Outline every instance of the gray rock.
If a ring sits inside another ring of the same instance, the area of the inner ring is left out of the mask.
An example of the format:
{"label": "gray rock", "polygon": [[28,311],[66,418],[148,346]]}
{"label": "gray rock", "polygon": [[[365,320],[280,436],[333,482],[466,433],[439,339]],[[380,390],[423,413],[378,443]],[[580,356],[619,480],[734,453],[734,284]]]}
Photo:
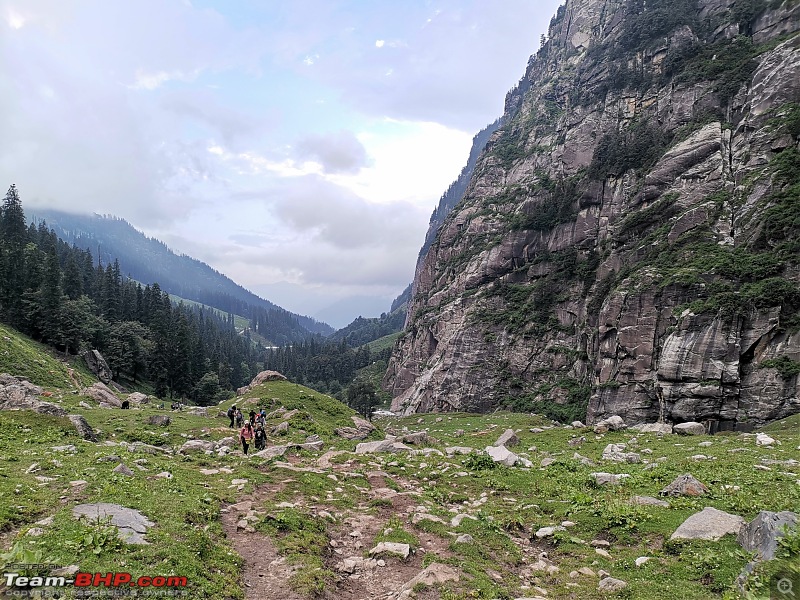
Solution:
{"label": "gray rock", "polygon": [[423,445],[429,443],[429,435],[424,430],[419,432],[414,432],[403,435],[401,439],[403,443],[415,445]]}
{"label": "gray rock", "polygon": [[78,433],[83,439],[94,442],[97,442],[97,437],[93,429],[82,415],[73,414],[68,416],[69,420],[73,425]]}
{"label": "gray rock", "polygon": [[494,446],[504,446],[508,448],[515,446],[519,444],[519,440],[515,432],[511,429],[506,429],[500,436],[494,444]]}
{"label": "gray rock", "polygon": [[630,501],[631,504],[637,505],[652,506],[656,506],[664,508],[669,508],[670,504],[668,502],[653,497],[645,496],[633,496]]}
{"label": "gray rock", "polygon": [[271,430],[272,435],[286,435],[289,430],[289,424],[287,421],[283,421]]}
{"label": "gray rock", "polygon": [[112,373],[107,363],[99,351],[95,350],[88,350],[83,353],[82,356],[89,370],[99,378],[102,383],[107,384],[111,382],[112,378]]}
{"label": "gray rock", "polygon": [[535,538],[540,539],[553,536],[557,532],[562,531],[566,531],[566,528],[562,526],[550,526],[546,527],[539,528],[535,533]]}
{"label": "gray rock", "polygon": [[165,427],[171,425],[171,419],[169,415],[165,415],[155,414],[157,415],[152,415],[148,418],[147,422],[149,425]]}
{"label": "gray rock", "polygon": [[618,592],[626,588],[628,584],[624,580],[617,579],[610,577],[606,577],[601,579],[598,585],[598,590],[604,592],[611,593]]}
{"label": "gray rock", "polygon": [[602,472],[590,473],[597,485],[620,485],[624,479],[629,478],[630,474],[613,474]]}
{"label": "gray rock", "polygon": [[685,435],[703,435],[706,433],[704,425],[700,423],[694,422],[683,422],[685,423],[680,423],[673,426],[673,431],[678,434]]}
{"label": "gray rock", "polygon": [[205,440],[198,440],[189,440],[182,445],[178,452],[182,454],[190,454],[212,452],[215,450],[215,446],[214,442]]}
{"label": "gray rock", "polygon": [[71,444],[66,445],[51,447],[51,449],[56,452],[73,453],[77,452],[77,448]]}
{"label": "gray rock", "polygon": [[146,395],[140,392],[135,392],[128,395],[127,399],[130,405],[137,406],[150,403],[150,398]]}
{"label": "gray rock", "polygon": [[585,426],[585,424],[580,421],[573,421],[571,424],[573,428],[584,428]]}
{"label": "gray rock", "polygon": [[121,457],[117,455],[107,455],[97,459],[97,462],[119,462],[121,461]]}
{"label": "gray rock", "polygon": [[446,447],[445,450],[447,456],[460,455],[468,455],[473,453],[478,452],[475,448],[460,446],[454,446],[450,447]]}
{"label": "gray rock", "polygon": [[673,431],[673,426],[669,423],[648,423],[646,424],[638,424],[631,427],[631,429],[644,433],[654,433],[661,435],[671,434]]}
{"label": "gray rock", "polygon": [[594,429],[595,433],[603,433],[609,431],[617,431],[626,428],[624,421],[619,415],[613,415],[602,420],[595,424]]}
{"label": "gray rock", "polygon": [[679,476],[670,484],[660,491],[660,495],[679,496],[699,496],[708,493],[708,488],[689,473]]}
{"label": "gray rock", "polygon": [[639,453],[625,452],[626,446],[625,444],[608,444],[602,454],[603,460],[608,460],[613,462],[630,463],[641,463],[641,458]]}
{"label": "gray rock", "polygon": [[82,390],[81,389],[81,394],[89,397],[101,404],[104,404],[112,406],[116,408],[121,408],[122,402],[114,393],[111,389],[103,383],[97,382],[91,386]]}
{"label": "gray rock", "polygon": [[32,410],[41,414],[48,414],[56,416],[67,416],[67,411],[55,404],[39,400],[38,396],[44,393],[43,389],[21,378],[16,378],[3,373],[0,377],[0,410]]}
{"label": "gray rock", "polygon": [[455,539],[456,543],[467,544],[471,544],[474,540],[473,536],[469,534],[462,534]]}
{"label": "gray rock", "polygon": [[486,453],[491,457],[494,462],[509,466],[513,466],[519,463],[522,466],[527,467],[531,467],[532,463],[526,459],[520,457],[509,450],[504,446],[489,446],[485,448]]}
{"label": "gray rock", "polygon": [[127,476],[134,476],[134,472],[126,465],[123,463],[118,464],[113,470],[114,473],[121,474]]}
{"label": "gray rock", "polygon": [[409,544],[390,542],[380,542],[368,552],[370,556],[376,556],[386,554],[394,554],[399,556],[404,559],[408,558],[411,550]]}
{"label": "gray rock", "polygon": [[105,503],[95,503],[93,504],[83,504],[75,506],[72,511],[73,515],[77,518],[86,517],[92,522],[103,522],[110,517],[110,523],[118,528],[118,535],[120,539],[129,544],[149,544],[144,537],[148,529],[155,524],[148,520],[141,512],[115,504]]}
{"label": "gray rock", "polygon": [[261,458],[270,459],[282,456],[285,454],[288,448],[287,446],[271,446],[259,451],[254,453],[253,455]]}
{"label": "gray rock", "polygon": [[702,511],[687,518],[670,537],[671,540],[678,539],[688,539],[717,540],[729,533],[737,535],[746,522],[742,517],[730,514],[711,507],[706,507]]}
{"label": "gray rock", "polygon": [[798,514],[790,511],[776,512],[762,511],[755,519],[742,528],[737,537],[739,544],[748,552],[754,552],[759,560],[770,560],[774,557],[779,539],[784,536],[787,528],[791,530],[797,527],[798,519]]}

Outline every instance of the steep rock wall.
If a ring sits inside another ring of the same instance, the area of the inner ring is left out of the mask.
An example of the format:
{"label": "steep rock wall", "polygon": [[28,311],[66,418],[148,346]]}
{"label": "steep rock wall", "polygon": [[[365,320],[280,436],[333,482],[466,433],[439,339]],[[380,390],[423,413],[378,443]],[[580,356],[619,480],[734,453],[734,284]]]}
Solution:
{"label": "steep rock wall", "polygon": [[384,383],[394,396],[393,410],[405,412],[466,410],[487,411],[499,406],[541,411],[566,420],[587,414],[590,422],[615,413],[630,421],[710,419],[725,428],[763,422],[800,411],[797,372],[800,368],[800,154],[797,141],[800,134],[800,3],[759,0],[568,0],[551,22],[548,41],[530,61],[521,83],[507,95],[503,126],[492,137],[478,161],[462,202],[449,214],[416,273],[405,332],[394,351]]}

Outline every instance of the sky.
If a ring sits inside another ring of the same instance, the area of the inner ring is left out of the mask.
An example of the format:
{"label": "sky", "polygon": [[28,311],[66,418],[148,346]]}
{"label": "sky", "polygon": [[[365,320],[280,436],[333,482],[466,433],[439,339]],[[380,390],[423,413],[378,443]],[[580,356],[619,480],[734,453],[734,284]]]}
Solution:
{"label": "sky", "polygon": [[293,312],[310,315],[340,328],[357,316],[378,316],[410,282],[431,214],[440,197],[466,163],[473,135],[502,114],[505,94],[518,82],[559,4],[559,0],[13,0],[0,0],[0,185],[17,184],[24,207],[116,215],[175,250],[202,260],[247,288]]}

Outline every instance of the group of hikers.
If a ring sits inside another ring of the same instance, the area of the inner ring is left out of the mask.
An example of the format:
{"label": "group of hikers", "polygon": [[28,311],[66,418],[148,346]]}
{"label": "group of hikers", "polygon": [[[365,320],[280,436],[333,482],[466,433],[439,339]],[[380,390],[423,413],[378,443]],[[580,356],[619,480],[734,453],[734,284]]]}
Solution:
{"label": "group of hikers", "polygon": [[241,428],[239,437],[242,444],[244,454],[247,455],[251,443],[255,444],[256,452],[266,448],[266,412],[263,408],[259,408],[258,411],[250,410],[249,417],[245,422],[244,416],[240,408],[234,405],[227,410],[227,415],[230,419],[230,427],[234,427]]}

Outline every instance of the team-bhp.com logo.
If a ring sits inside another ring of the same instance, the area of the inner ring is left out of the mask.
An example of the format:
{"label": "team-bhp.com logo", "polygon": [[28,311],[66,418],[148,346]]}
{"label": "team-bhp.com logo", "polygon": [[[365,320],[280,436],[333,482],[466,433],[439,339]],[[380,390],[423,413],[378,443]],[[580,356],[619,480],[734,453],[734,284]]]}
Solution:
{"label": "team-bhp.com logo", "polygon": [[[67,588],[71,587],[82,589],[112,588],[116,590],[131,590],[131,588],[141,588],[141,590],[171,592],[163,594],[140,594],[143,595],[165,595],[173,596],[182,595],[182,588],[186,587],[188,583],[187,578],[182,576],[142,576],[134,578],[129,572],[114,572],[100,573],[76,572],[73,577],[57,576],[29,576],[9,570],[3,574],[5,591],[4,597],[29,596],[31,591],[36,590]],[[95,593],[91,596],[99,595]]]}

